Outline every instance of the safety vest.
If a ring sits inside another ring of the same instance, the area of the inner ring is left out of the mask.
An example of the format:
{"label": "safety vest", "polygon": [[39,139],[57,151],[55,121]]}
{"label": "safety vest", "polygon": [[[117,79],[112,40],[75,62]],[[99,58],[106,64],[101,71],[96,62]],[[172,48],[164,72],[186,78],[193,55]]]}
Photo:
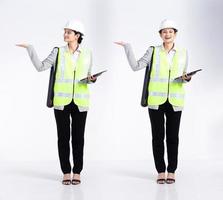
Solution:
{"label": "safety vest", "polygon": [[185,93],[183,84],[181,80],[176,81],[175,78],[179,76],[182,76],[184,72],[186,64],[186,50],[184,49],[177,49],[172,61],[172,63],[170,66],[165,50],[161,47],[159,46],[154,48],[154,54],[150,79],[148,90],[149,94],[148,99],[148,105],[160,105],[166,102],[167,99],[173,106],[178,106],[183,107],[184,105],[184,99]]}
{"label": "safety vest", "polygon": [[82,49],[77,60],[76,64],[76,68],[75,72],[73,67],[74,63],[72,62],[71,53],[68,51],[63,47],[61,47],[60,49],[59,47],[58,58],[58,62],[56,75],[54,89],[54,98],[53,102],[54,106],[63,106],[67,105],[73,100],[75,104],[79,107],[88,108],[89,106],[89,91],[88,84],[78,82],[83,78],[87,78],[89,69],[91,62],[91,53],[90,51],[86,49]]}

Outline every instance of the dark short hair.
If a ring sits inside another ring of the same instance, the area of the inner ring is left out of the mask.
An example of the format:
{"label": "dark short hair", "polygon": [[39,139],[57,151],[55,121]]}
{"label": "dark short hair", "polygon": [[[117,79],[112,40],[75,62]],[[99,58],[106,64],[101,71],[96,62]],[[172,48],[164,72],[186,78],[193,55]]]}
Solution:
{"label": "dark short hair", "polygon": [[[170,28],[173,29],[175,33],[179,31],[178,30],[174,28]],[[159,32],[161,35],[161,33],[163,29],[162,28]]]}
{"label": "dark short hair", "polygon": [[73,30],[73,32],[76,34],[74,35],[79,34],[81,36],[78,38],[78,42],[80,45],[83,39],[83,34],[79,32]]}

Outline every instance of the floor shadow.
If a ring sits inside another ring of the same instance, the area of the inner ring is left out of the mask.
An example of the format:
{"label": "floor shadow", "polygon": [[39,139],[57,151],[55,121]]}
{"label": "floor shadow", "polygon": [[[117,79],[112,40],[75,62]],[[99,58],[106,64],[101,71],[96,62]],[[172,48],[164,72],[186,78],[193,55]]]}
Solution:
{"label": "floor shadow", "polygon": [[19,176],[28,177],[32,178],[43,179],[52,181],[56,181],[60,180],[61,177],[56,173],[40,171],[36,170],[28,169],[23,168],[25,169],[16,169],[12,170],[14,169],[7,170],[7,174],[8,173]]}
{"label": "floor shadow", "polygon": [[111,173],[115,175],[122,176],[126,176],[132,178],[130,177],[134,178],[150,180],[154,180],[154,176],[155,178],[154,174],[141,171],[132,170],[120,169],[116,169],[114,170],[110,170]]}

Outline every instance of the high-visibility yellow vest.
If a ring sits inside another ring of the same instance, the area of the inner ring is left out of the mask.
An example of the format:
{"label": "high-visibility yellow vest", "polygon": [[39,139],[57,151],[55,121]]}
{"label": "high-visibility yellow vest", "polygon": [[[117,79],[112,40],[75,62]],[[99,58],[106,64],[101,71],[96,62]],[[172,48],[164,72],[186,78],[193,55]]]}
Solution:
{"label": "high-visibility yellow vest", "polygon": [[91,62],[91,54],[90,50],[86,49],[82,49],[77,60],[76,64],[75,71],[74,70],[71,55],[71,53],[64,48],[62,47],[63,48],[59,48],[58,57],[58,62],[56,75],[54,89],[54,97],[53,102],[54,106],[63,106],[67,105],[73,100],[76,105],[80,107],[87,108],[89,107],[89,91],[88,84],[78,82],[83,78],[87,78],[89,69]]}
{"label": "high-visibility yellow vest", "polygon": [[182,76],[184,72],[186,64],[186,50],[184,49],[177,49],[172,61],[172,65],[169,64],[166,52],[165,51],[162,47],[159,46],[154,48],[154,54],[150,79],[148,91],[149,91],[148,104],[149,105],[160,105],[166,102],[167,99],[173,106],[178,106],[183,107],[184,105],[184,98],[185,94],[184,87],[182,80],[177,81],[173,79],[179,76]]}

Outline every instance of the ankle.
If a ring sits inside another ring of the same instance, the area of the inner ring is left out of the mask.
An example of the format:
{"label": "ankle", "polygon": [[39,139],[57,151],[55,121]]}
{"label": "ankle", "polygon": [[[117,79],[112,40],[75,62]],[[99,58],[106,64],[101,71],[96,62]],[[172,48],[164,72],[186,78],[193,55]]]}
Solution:
{"label": "ankle", "polygon": [[74,172],[73,177],[80,177],[80,174],[75,173]]}
{"label": "ankle", "polygon": [[174,178],[175,177],[175,173],[168,172],[167,177],[172,178]]}
{"label": "ankle", "polygon": [[69,173],[67,173],[62,176],[64,177],[70,177],[72,175]]}
{"label": "ankle", "polygon": [[165,178],[165,172],[160,172],[162,173],[158,173],[158,178]]}

